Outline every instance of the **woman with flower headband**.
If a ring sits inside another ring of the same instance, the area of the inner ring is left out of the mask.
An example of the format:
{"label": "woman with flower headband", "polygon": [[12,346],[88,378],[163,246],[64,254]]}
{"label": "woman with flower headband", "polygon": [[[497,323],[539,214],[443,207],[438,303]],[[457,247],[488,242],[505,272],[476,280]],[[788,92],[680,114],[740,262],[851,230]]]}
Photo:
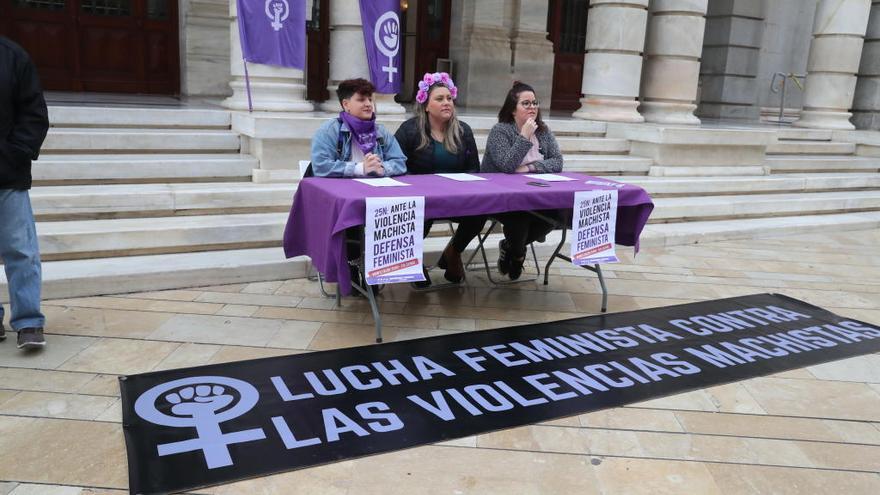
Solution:
{"label": "woman with flower headband", "polygon": [[[446,72],[426,73],[419,83],[413,117],[402,124],[394,135],[407,158],[406,165],[409,174],[453,173],[479,172],[479,161],[476,143],[470,127],[457,119],[454,102],[458,91],[451,77]],[[438,263],[439,267],[445,269],[444,277],[451,282],[458,283],[464,278],[464,270],[461,259],[461,255],[473,238],[479,234],[486,220],[484,216],[451,219],[459,224],[454,236],[445,249]],[[425,235],[430,229],[432,221],[425,221]]]}
{"label": "woman with flower headband", "polygon": [[[498,116],[499,122],[490,130],[480,172],[527,173],[557,173],[563,169],[563,159],[554,135],[542,120],[538,102],[534,89],[529,85],[516,81],[508,92]],[[526,246],[537,240],[543,239],[553,228],[552,224],[527,212],[507,212],[496,216],[502,224],[505,237],[499,244],[498,271],[515,281],[521,275],[526,253]],[[554,210],[539,211],[545,216],[558,217],[558,212]]]}

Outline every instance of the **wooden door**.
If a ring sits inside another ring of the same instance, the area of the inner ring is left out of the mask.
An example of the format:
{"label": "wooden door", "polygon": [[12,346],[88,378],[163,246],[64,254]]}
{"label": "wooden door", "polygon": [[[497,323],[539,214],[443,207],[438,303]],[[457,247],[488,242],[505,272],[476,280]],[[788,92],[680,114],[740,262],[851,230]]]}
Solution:
{"label": "wooden door", "polygon": [[306,74],[307,100],[323,102],[329,99],[330,95],[327,88],[329,79],[329,0],[314,0],[311,15],[311,20],[307,22],[307,67]]}
{"label": "wooden door", "polygon": [[75,14],[75,5],[69,0],[0,0],[0,33],[23,47],[30,55],[38,69],[43,87],[48,89],[67,90],[75,90],[76,59]]}
{"label": "wooden door", "polygon": [[417,2],[410,2],[410,9],[415,3],[417,10],[416,14],[417,22],[416,31],[415,66],[413,94],[416,90],[415,86],[421,79],[423,74],[427,72],[436,72],[437,58],[449,58],[450,23],[451,19],[451,0],[418,0]]}
{"label": "wooden door", "polygon": [[178,7],[176,0],[0,0],[0,10],[11,14],[0,28],[4,34],[24,47],[34,59],[45,88],[53,90],[169,94],[179,94]]}
{"label": "wooden door", "polygon": [[580,104],[585,48],[588,5],[589,0],[550,0],[548,20],[548,37],[554,46],[554,65],[551,108],[561,110],[575,110],[579,108]]}

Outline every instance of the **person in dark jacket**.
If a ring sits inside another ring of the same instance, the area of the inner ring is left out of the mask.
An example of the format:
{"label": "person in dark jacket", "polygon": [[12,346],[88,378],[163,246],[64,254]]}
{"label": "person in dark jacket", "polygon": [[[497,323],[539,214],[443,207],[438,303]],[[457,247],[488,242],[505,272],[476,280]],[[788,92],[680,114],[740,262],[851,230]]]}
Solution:
{"label": "person in dark jacket", "polygon": [[[508,92],[498,115],[499,122],[490,130],[481,167],[481,172],[526,173],[556,173],[563,170],[563,158],[554,135],[542,120],[538,101],[532,86],[516,81]],[[505,238],[499,242],[498,269],[500,273],[508,275],[511,280],[517,280],[521,275],[526,253],[526,246],[537,240],[541,240],[554,229],[552,224],[527,212],[506,212],[496,216],[502,222]],[[537,213],[559,220],[560,214],[554,210],[543,210]]]}
{"label": "person in dark jacket", "polygon": [[[467,124],[458,120],[456,116],[454,101],[457,96],[457,89],[447,72],[425,74],[419,83],[414,110],[414,117],[404,122],[394,135],[407,158],[406,165],[408,174],[457,173],[474,173],[479,171],[479,158],[473,132]],[[464,270],[460,255],[481,231],[486,220],[485,215],[450,219],[459,224],[455,233],[438,262],[438,266],[445,270],[444,276],[449,282],[460,283],[464,277]],[[433,222],[425,220],[425,236],[429,232]],[[426,283],[416,283],[420,286],[431,285],[426,271]]]}
{"label": "person in dark jacket", "polygon": [[[40,310],[41,268],[35,225],[28,192],[31,186],[31,162],[36,159],[49,127],[48,112],[36,70],[29,56],[21,47],[0,35],[0,256],[3,260],[8,284],[11,311],[10,326],[17,332],[18,348],[39,348],[45,345],[43,330],[45,318]],[[2,323],[4,311],[0,304],[0,340],[5,339],[5,329]]]}

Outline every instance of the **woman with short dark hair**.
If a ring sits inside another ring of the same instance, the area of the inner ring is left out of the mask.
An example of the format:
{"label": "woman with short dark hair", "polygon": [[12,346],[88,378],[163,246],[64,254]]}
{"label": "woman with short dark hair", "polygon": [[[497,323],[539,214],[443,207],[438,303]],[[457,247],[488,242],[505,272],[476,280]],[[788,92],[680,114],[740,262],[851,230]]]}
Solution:
{"label": "woman with short dark hair", "polygon": [[339,83],[337,94],[342,109],[339,116],[327,122],[319,128],[312,140],[311,153],[311,166],[313,174],[320,177],[373,177],[394,176],[406,173],[406,159],[393,135],[380,124],[376,123],[373,101],[374,85],[363,78],[346,80]]}
{"label": "woman with short dark hair", "polygon": [[[498,115],[498,123],[490,130],[480,172],[527,173],[556,173],[563,169],[563,158],[553,133],[541,118],[540,105],[533,88],[527,84],[516,81],[508,92]],[[528,244],[541,239],[553,229],[553,225],[527,212],[507,212],[496,216],[503,225],[505,238],[499,244],[498,270],[513,280],[520,278]],[[556,210],[538,212],[546,216],[558,217]]]}
{"label": "woman with short dark hair", "polygon": [[[373,102],[374,85],[366,80],[361,78],[345,80],[338,84],[337,95],[342,109],[339,116],[328,121],[317,130],[312,140],[310,168],[314,176],[345,178],[398,176],[406,173],[406,158],[393,135],[380,124],[376,123]],[[354,260],[361,256],[360,237],[354,228],[346,229],[346,237],[354,242],[346,244],[348,260]],[[354,264],[350,266],[352,281],[359,281],[364,288],[368,286]],[[370,286],[370,290],[377,291],[376,286]]]}

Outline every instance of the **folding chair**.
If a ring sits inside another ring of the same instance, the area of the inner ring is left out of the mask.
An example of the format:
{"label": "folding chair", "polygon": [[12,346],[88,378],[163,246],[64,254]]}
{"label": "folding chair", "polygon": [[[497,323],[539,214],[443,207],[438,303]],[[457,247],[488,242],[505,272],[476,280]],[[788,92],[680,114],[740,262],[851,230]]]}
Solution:
{"label": "folding chair", "polygon": [[[520,278],[516,280],[497,280],[492,276],[492,272],[484,246],[485,241],[500,222],[495,218],[490,218],[491,222],[489,229],[477,237],[478,243],[477,249],[472,253],[465,265],[466,267],[470,267],[478,252],[481,254],[483,263],[488,279],[493,285],[500,286],[532,281],[536,281],[540,275],[541,271],[534,246],[534,243],[530,243],[529,246],[535,266],[536,274],[534,277],[530,277]],[[478,264],[476,267],[467,269],[472,271],[481,269]]]}

